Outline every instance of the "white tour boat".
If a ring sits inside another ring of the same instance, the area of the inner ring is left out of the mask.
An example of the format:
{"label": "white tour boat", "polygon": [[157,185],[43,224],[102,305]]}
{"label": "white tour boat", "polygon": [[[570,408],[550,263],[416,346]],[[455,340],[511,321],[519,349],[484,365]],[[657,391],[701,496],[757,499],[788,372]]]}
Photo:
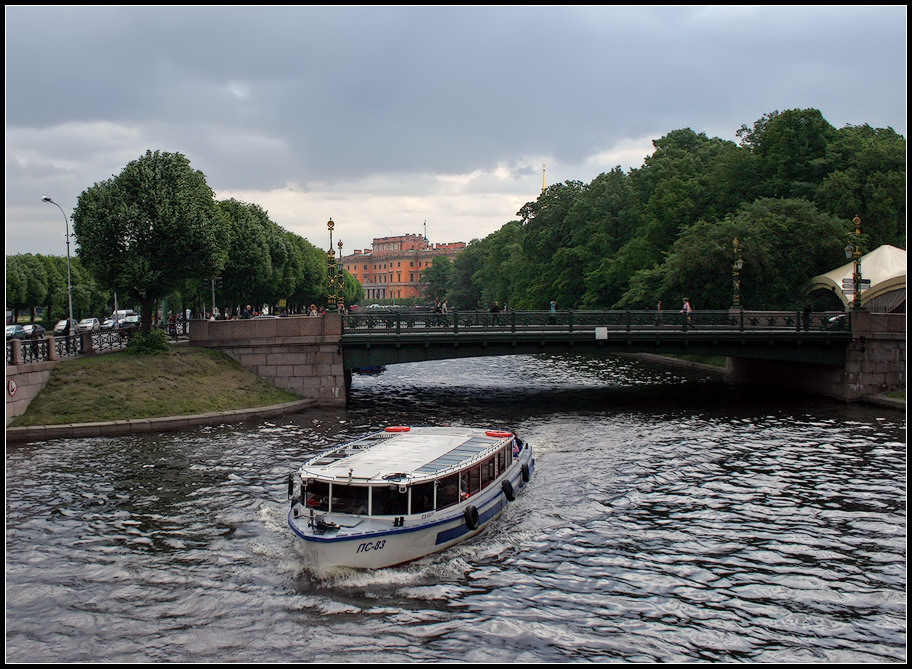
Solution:
{"label": "white tour boat", "polygon": [[291,528],[301,538],[310,562],[318,571],[339,567],[375,569],[402,564],[442,550],[478,534],[505,509],[530,479],[535,463],[530,447],[509,431],[450,427],[420,427],[394,426],[331,450],[310,460],[288,478],[291,507],[288,518]]}

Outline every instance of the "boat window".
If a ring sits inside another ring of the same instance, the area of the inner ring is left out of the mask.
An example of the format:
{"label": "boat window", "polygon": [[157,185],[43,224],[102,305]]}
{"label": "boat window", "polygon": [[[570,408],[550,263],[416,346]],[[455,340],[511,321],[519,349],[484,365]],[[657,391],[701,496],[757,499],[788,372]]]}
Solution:
{"label": "boat window", "polygon": [[459,502],[459,474],[454,474],[438,480],[437,485],[437,509],[442,509],[455,504]]}
{"label": "boat window", "polygon": [[506,468],[506,448],[499,450],[496,455],[497,465],[497,474],[503,473]]}
{"label": "boat window", "polygon": [[434,481],[418,484],[412,486],[411,499],[411,514],[422,513],[433,510],[434,506]]}
{"label": "boat window", "polygon": [[494,467],[494,457],[492,457],[483,462],[481,466],[481,488],[484,488],[492,482],[495,478]]}
{"label": "boat window", "polygon": [[332,489],[332,505],[331,510],[335,512],[355,514],[366,514],[368,509],[368,488],[365,486],[343,485],[345,484],[334,483]]}
{"label": "boat window", "polygon": [[473,495],[480,491],[480,465],[476,465],[467,471],[468,481],[468,485],[467,489],[468,495]]}
{"label": "boat window", "polygon": [[402,489],[406,492],[400,492],[400,486],[396,484],[389,485],[375,486],[372,489],[372,515],[408,515],[408,490],[403,484]]}
{"label": "boat window", "polygon": [[307,481],[305,487],[305,504],[307,508],[323,511],[329,511],[329,483],[318,481]]}

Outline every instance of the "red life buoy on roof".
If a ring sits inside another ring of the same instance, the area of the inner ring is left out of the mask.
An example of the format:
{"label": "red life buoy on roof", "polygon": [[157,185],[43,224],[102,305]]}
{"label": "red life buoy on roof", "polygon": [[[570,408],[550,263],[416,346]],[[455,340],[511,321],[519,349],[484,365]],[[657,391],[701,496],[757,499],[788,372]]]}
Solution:
{"label": "red life buoy on roof", "polygon": [[390,432],[408,432],[411,428],[408,426],[391,426],[387,427],[385,431]]}
{"label": "red life buoy on roof", "polygon": [[513,436],[511,432],[490,430],[485,433],[488,436],[498,438],[504,438]]}

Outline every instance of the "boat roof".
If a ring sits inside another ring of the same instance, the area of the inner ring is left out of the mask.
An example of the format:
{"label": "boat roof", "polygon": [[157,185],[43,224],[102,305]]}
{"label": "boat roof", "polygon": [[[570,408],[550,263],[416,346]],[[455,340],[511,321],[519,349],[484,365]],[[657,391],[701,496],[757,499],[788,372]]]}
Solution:
{"label": "boat roof", "polygon": [[342,480],[353,483],[384,482],[410,482],[435,478],[441,474],[455,472],[473,462],[487,457],[513,437],[512,432],[474,428],[446,427],[391,427],[323,453],[304,464],[300,472],[303,477],[327,480]]}

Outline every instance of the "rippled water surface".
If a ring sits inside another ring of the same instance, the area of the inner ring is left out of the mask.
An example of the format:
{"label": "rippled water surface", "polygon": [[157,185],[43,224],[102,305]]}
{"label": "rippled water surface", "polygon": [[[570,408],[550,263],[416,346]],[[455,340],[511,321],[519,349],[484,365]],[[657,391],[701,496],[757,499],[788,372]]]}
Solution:
{"label": "rippled water surface", "polygon": [[[274,662],[291,661],[392,662],[419,661],[532,662],[605,661],[904,662],[906,638],[905,414],[894,410],[851,406],[734,387],[696,372],[672,370],[622,358],[520,356],[392,366],[380,375],[356,377],[348,411],[310,411],[274,421],[215,427],[177,434],[47,442],[7,448],[6,599],[6,660],[17,662]],[[537,468],[531,485],[484,536],[402,568],[319,577],[309,571],[287,525],[286,476],[312,453],[385,425],[447,423],[513,428],[536,450]]]}

